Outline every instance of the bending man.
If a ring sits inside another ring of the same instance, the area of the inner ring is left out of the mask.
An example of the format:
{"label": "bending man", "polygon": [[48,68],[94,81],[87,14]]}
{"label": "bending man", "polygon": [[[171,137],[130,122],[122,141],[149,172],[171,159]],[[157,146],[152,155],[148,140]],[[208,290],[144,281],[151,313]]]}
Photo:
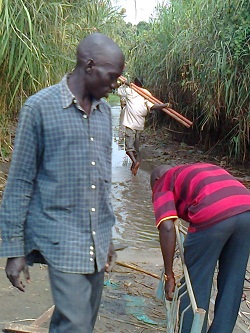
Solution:
{"label": "bending man", "polygon": [[[236,322],[242,294],[245,274],[250,250],[250,191],[225,170],[215,165],[204,163],[198,163],[172,167],[167,165],[156,167],[153,171],[151,177],[151,185],[153,193],[153,202],[157,227],[159,231],[160,242],[165,268],[165,292],[167,300],[171,300],[175,285],[175,280],[172,267],[176,238],[174,224],[174,220],[179,217],[190,223],[184,246],[184,253],[185,263],[188,269],[198,308],[204,308],[208,314],[211,291],[215,268],[218,262],[219,268],[217,283],[218,292],[215,303],[214,318],[208,332],[213,333],[232,333]],[[191,310],[184,315],[182,333],[189,333],[192,325],[192,312]],[[187,296],[182,298],[181,305],[182,310],[188,303]],[[202,333],[207,332],[207,318],[203,327]]]}

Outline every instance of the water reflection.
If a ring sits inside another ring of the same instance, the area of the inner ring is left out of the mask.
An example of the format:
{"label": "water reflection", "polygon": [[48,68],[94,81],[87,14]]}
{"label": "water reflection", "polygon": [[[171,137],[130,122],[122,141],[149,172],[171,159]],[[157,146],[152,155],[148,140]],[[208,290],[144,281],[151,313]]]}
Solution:
{"label": "water reflection", "polygon": [[113,166],[112,171],[112,200],[117,221],[117,222],[114,228],[114,239],[121,243],[135,246],[138,245],[148,247],[159,247],[158,236],[158,232],[155,226],[155,221],[152,207],[151,196],[151,192],[149,184],[149,174],[143,170],[143,163],[135,178],[131,173],[130,168],[131,164],[130,160],[126,154],[124,148],[124,131],[119,127],[120,115],[120,106],[112,107],[113,131],[113,145],[112,162]]}

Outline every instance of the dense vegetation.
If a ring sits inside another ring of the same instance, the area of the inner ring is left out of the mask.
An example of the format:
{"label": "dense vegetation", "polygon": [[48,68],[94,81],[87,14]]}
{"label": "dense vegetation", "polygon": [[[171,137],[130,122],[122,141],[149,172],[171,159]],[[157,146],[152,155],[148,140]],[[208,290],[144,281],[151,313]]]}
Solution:
{"label": "dense vegetation", "polygon": [[121,45],[126,55],[126,74],[132,78],[136,75],[142,77],[145,85],[155,96],[163,101],[171,101],[173,108],[194,122],[193,129],[187,129],[164,114],[160,115],[159,124],[165,123],[171,129],[182,133],[181,139],[193,144],[199,144],[210,150],[219,147],[231,160],[243,162],[249,159],[250,71],[250,0],[174,0],[171,6],[160,5],[157,9],[157,16],[148,23],[142,21],[136,26],[126,24],[123,18],[124,11],[120,8],[114,7],[109,0],[74,0],[62,1],[56,0],[52,2],[43,0],[0,0],[0,122],[0,147],[2,159],[6,158],[12,146],[9,123],[15,119],[24,98],[43,87],[58,81],[62,75],[74,66],[76,45],[85,35],[94,31],[99,31],[107,34]]}

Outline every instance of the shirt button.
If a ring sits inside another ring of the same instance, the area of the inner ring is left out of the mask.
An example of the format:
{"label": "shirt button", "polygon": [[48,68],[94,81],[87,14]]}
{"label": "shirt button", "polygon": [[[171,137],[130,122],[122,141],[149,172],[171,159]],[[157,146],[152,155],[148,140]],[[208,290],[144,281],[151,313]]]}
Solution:
{"label": "shirt button", "polygon": [[86,113],[85,115],[84,113],[83,118],[86,119],[87,117]]}
{"label": "shirt button", "polygon": [[94,259],[92,258],[90,258],[90,261],[94,261]]}
{"label": "shirt button", "polygon": [[94,235],[97,233],[94,231],[91,233]]}
{"label": "shirt button", "polygon": [[95,185],[91,185],[91,188],[94,189],[97,187]]}
{"label": "shirt button", "polygon": [[97,210],[95,208],[91,208],[91,211],[94,212]]}
{"label": "shirt button", "polygon": [[93,161],[90,163],[94,166],[96,163],[97,162]]}
{"label": "shirt button", "polygon": [[75,105],[77,102],[77,101],[74,97],[73,102]]}
{"label": "shirt button", "polygon": [[94,141],[94,138],[92,137],[89,139],[92,141]]}
{"label": "shirt button", "polygon": [[90,255],[92,255],[93,257],[94,252],[92,251],[90,251]]}
{"label": "shirt button", "polygon": [[90,246],[90,250],[94,250],[94,247],[92,246]]}

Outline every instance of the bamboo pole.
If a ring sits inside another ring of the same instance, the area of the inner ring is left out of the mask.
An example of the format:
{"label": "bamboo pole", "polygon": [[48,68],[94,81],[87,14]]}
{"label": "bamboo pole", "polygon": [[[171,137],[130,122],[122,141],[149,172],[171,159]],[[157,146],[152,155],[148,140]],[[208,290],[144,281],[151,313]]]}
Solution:
{"label": "bamboo pole", "polygon": [[[189,128],[191,127],[193,123],[188,119],[183,116],[176,111],[169,107],[165,108],[163,108],[162,111],[163,111],[176,120],[186,127]],[[143,89],[137,86],[133,83],[132,84],[131,82],[130,87],[143,97],[151,102],[151,103],[155,104],[155,103],[159,104],[163,104],[163,103],[152,95],[153,94],[148,93]],[[119,80],[123,83],[124,83],[128,80],[125,77],[121,76],[120,75]]]}
{"label": "bamboo pole", "polygon": [[[171,112],[171,113],[176,115],[177,117],[181,119],[189,125],[191,126],[192,124],[192,122],[176,111],[169,107],[163,109],[164,111],[167,110]],[[154,103],[162,104],[163,103],[152,95],[147,94],[145,91],[143,91],[146,97],[147,95],[150,98],[153,103],[154,100]],[[133,83],[131,83],[131,87],[139,93],[141,88],[137,86]]]}
{"label": "bamboo pole", "polygon": [[[160,109],[163,111],[179,122],[183,125],[187,127],[188,128],[190,127],[192,123],[190,125],[185,119],[185,117],[181,116],[177,112],[173,110],[175,112],[169,111],[173,109],[167,108],[162,108],[164,109]],[[134,84],[131,84],[131,88],[133,89],[139,94],[143,97],[147,99],[154,104],[156,103],[158,104],[162,104],[162,102],[158,100],[156,100],[152,95],[152,97],[147,94]],[[184,118],[184,119],[180,118],[182,117]]]}

